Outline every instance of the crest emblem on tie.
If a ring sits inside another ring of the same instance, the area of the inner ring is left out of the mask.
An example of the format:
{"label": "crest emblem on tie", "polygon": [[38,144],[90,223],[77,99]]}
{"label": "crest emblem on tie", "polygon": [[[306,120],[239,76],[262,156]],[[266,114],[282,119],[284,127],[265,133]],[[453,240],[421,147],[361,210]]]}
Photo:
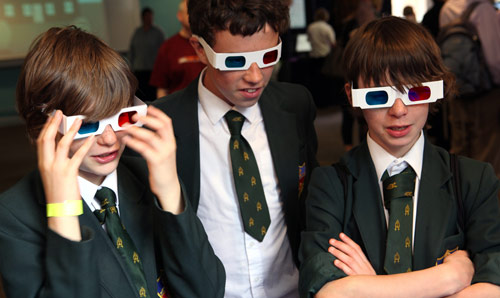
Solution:
{"label": "crest emblem on tie", "polygon": [[389,190],[391,190],[397,188],[397,186],[396,182],[392,182],[394,183],[389,184],[386,189]]}
{"label": "crest emblem on tie", "polygon": [[136,251],[135,253],[134,251],[133,256],[133,261],[134,263],[138,263],[139,261],[139,257]]}
{"label": "crest emblem on tie", "polygon": [[267,233],[266,227],[264,226],[262,226],[261,230],[261,234],[264,235]]}
{"label": "crest emblem on tie", "polygon": [[238,175],[241,176],[245,175],[244,174],[244,171],[242,167],[239,167],[238,171]]}
{"label": "crest emblem on tie", "polygon": [[254,226],[254,220],[255,219],[251,218],[249,220],[249,225],[250,227]]}
{"label": "crest emblem on tie", "polygon": [[117,239],[117,244],[116,242],[117,249],[122,248],[123,248],[123,242],[121,238],[119,236]]}
{"label": "crest emblem on tie", "polygon": [[233,144],[233,150],[235,150],[239,149],[239,143],[236,139]]}
{"label": "crest emblem on tie", "polygon": [[395,225],[395,229],[393,230],[398,231],[400,230],[400,221],[398,220],[396,220]]}
{"label": "crest emblem on tie", "polygon": [[410,209],[409,205],[406,205],[405,210],[405,216],[409,216],[410,210]]}
{"label": "crest emblem on tie", "polygon": [[251,186],[255,186],[256,184],[256,179],[257,178],[253,177],[251,179]]}
{"label": "crest emblem on tie", "polygon": [[262,209],[262,205],[259,201],[256,206],[257,210],[257,211],[261,211]]}
{"label": "crest emblem on tie", "polygon": [[409,248],[411,244],[411,242],[408,236],[405,241],[405,248]]}
{"label": "crest emblem on tie", "polygon": [[144,287],[141,287],[140,292],[140,297],[147,297],[146,294],[146,289],[145,291]]}
{"label": "crest emblem on tie", "polygon": [[396,252],[396,254],[394,256],[394,263],[399,263],[400,261],[400,256],[398,252]]}
{"label": "crest emblem on tie", "polygon": [[244,202],[245,202],[249,201],[249,197],[248,193],[245,192],[243,196]]}
{"label": "crest emblem on tie", "polygon": [[244,152],[244,160],[247,161],[249,160],[249,156],[247,152]]}

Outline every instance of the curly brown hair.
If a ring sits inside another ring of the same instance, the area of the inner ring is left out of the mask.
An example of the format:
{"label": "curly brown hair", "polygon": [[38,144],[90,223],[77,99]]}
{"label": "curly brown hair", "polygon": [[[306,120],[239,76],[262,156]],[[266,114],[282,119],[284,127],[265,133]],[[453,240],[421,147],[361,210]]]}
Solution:
{"label": "curly brown hair", "polygon": [[232,35],[238,35],[249,36],[263,29],[267,23],[279,34],[283,34],[289,28],[289,8],[285,0],[188,0],[188,6],[189,22],[192,33],[202,37],[209,45],[213,46],[215,33],[220,31],[229,30]]}

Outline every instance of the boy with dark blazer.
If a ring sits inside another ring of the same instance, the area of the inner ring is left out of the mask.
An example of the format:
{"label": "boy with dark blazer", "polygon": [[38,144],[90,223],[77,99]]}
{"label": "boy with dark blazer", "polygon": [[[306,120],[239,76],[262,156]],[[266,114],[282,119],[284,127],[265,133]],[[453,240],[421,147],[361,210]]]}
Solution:
{"label": "boy with dark blazer", "polygon": [[[193,34],[190,41],[200,59],[206,66],[199,77],[186,88],[154,103],[172,119],[178,148],[177,161],[180,176],[185,183],[193,207],[202,221],[215,252],[222,261],[227,272],[226,297],[297,297],[298,270],[296,265],[300,231],[302,206],[301,194],[305,194],[310,172],[318,164],[315,158],[317,141],[313,123],[315,116],[315,109],[310,93],[302,86],[270,81],[274,65],[279,61],[281,50],[280,35],[287,29],[289,21],[288,7],[282,0],[241,0],[219,1],[189,0],[188,7],[190,26]],[[232,135],[225,116],[230,111],[238,112],[240,116],[232,118],[242,121],[241,135],[248,143],[255,158],[245,151],[244,163],[256,162],[260,179],[251,179],[244,165],[239,171],[230,153],[241,148],[242,139],[229,145]],[[244,178],[247,173],[251,189],[260,188],[263,194],[255,197],[245,192],[240,193],[234,175]],[[252,208],[257,213],[267,213],[271,221],[261,224],[245,213],[244,206],[253,204],[252,198],[259,200]],[[258,226],[258,235],[251,236],[246,227]]]}
{"label": "boy with dark blazer", "polygon": [[[223,297],[225,279],[223,266],[213,252],[201,223],[190,204],[177,176],[175,158],[176,146],[170,119],[159,110],[145,105],[133,97],[138,84],[121,56],[94,36],[74,27],[50,28],[36,40],[26,58],[19,79],[16,99],[19,112],[26,121],[29,137],[37,142],[38,168],[0,196],[0,270],[7,297],[83,297]],[[120,158],[126,144],[141,154],[145,160],[137,158]],[[145,124],[149,129],[141,128],[139,124]]]}
{"label": "boy with dark blazer", "polygon": [[[461,202],[453,189],[453,173],[450,169],[450,154],[444,150],[429,143],[423,132],[431,103],[452,93],[455,81],[442,63],[439,49],[428,32],[420,26],[399,18],[389,17],[369,23],[360,29],[345,49],[346,92],[353,107],[360,107],[369,129],[366,141],[346,154],[337,170],[333,167],[318,168],[313,174],[306,203],[306,230],[302,233],[300,283],[301,297],[500,297],[500,215],[497,199],[500,184],[490,165],[463,157],[458,157]],[[463,226],[458,219],[461,208],[464,212]]]}

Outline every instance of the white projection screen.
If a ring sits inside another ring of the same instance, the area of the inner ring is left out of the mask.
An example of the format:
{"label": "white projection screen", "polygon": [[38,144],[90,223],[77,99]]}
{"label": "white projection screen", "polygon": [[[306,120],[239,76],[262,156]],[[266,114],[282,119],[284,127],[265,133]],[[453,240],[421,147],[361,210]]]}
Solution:
{"label": "white projection screen", "polygon": [[26,54],[32,41],[41,33],[51,27],[58,26],[76,25],[98,36],[117,51],[126,51],[131,37],[135,28],[140,25],[140,8],[138,0],[0,0],[0,63],[16,60],[21,60]]}

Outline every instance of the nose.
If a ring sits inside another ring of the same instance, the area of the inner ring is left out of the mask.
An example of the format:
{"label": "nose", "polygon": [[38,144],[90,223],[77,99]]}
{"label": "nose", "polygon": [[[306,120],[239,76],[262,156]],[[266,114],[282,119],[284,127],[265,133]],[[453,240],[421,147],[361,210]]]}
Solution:
{"label": "nose", "polygon": [[98,143],[103,146],[110,146],[116,143],[118,139],[116,134],[110,125],[107,125],[103,132],[97,139],[97,143]]}
{"label": "nose", "polygon": [[256,63],[252,63],[248,70],[245,71],[244,79],[248,82],[254,84],[256,84],[260,82],[263,78],[262,70],[260,69]]}
{"label": "nose", "polygon": [[389,109],[389,113],[395,117],[399,118],[405,116],[408,112],[408,108],[403,102],[400,98],[397,98],[394,103],[392,107]]}

